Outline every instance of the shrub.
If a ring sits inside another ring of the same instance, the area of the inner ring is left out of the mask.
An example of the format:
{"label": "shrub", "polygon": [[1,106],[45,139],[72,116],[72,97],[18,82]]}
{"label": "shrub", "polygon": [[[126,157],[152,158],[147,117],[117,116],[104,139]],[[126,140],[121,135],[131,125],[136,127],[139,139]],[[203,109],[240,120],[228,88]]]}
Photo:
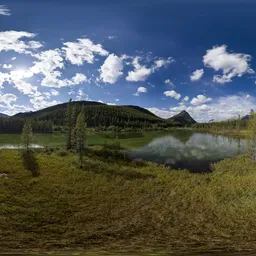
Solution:
{"label": "shrub", "polygon": [[134,159],[132,162],[132,166],[137,167],[143,167],[147,166],[147,162],[141,159]]}
{"label": "shrub", "polygon": [[68,155],[68,152],[66,151],[57,151],[57,155],[63,157]]}

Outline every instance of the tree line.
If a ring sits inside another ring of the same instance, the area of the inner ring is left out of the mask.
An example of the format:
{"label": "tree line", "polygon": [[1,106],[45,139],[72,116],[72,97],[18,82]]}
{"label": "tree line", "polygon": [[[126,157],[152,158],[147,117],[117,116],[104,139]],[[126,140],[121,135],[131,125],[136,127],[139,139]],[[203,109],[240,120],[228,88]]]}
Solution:
{"label": "tree line", "polygon": [[[17,118],[0,118],[0,133],[21,133],[22,131],[22,129],[25,123],[25,119]],[[42,121],[32,119],[31,121],[31,125],[34,132],[43,133],[51,133],[53,130],[53,125],[52,121],[48,120]]]}
{"label": "tree line", "polygon": [[[193,128],[200,130],[204,130],[219,131],[238,130],[236,131],[244,130],[248,128],[248,120],[243,120],[239,115],[238,118],[235,120],[222,121],[218,122],[200,123],[193,124],[192,127]],[[250,115],[253,116],[253,114]]]}

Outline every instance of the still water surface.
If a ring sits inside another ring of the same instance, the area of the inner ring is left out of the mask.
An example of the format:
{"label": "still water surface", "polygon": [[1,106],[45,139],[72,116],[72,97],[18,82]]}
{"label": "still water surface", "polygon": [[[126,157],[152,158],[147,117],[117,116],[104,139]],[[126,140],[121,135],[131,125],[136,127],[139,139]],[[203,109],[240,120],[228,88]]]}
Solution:
{"label": "still water surface", "polygon": [[[130,134],[127,136],[119,135],[119,140],[122,146],[127,149],[130,154],[133,158],[138,158],[170,166],[177,169],[187,169],[193,172],[204,172],[210,169],[209,168],[210,164],[226,158],[232,157],[246,152],[247,140],[243,139],[236,139],[220,135],[215,135],[195,132],[190,130],[174,130],[171,132],[166,133],[162,132],[145,132],[141,134],[141,136]],[[65,134],[35,134],[34,147],[57,146],[61,146],[65,145],[66,138]],[[6,134],[0,134],[0,148],[18,148],[20,135]],[[112,141],[111,137],[115,138],[117,136],[106,136],[106,134],[92,134],[87,136],[86,142],[90,145],[95,144],[103,144],[105,141],[110,142]]]}
{"label": "still water surface", "polygon": [[248,142],[244,139],[236,139],[220,135],[216,135],[201,133],[186,132],[180,131],[158,137],[147,144],[139,148],[133,149],[129,151],[133,158],[139,158],[167,165],[179,169],[187,169],[193,172],[204,172],[210,170],[210,164],[228,158],[242,154],[246,152],[247,144]]}

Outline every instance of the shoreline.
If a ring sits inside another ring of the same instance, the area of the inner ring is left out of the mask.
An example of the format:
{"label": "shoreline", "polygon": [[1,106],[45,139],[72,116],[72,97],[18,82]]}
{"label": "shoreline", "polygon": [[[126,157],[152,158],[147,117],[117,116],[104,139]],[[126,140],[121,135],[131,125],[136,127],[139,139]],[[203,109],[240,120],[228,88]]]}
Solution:
{"label": "shoreline", "polygon": [[221,135],[234,138],[249,139],[249,135],[247,130],[242,130],[238,131],[234,130],[225,130],[227,131],[219,130],[202,129],[198,129],[192,128],[192,130],[197,132],[206,133],[217,135]]}

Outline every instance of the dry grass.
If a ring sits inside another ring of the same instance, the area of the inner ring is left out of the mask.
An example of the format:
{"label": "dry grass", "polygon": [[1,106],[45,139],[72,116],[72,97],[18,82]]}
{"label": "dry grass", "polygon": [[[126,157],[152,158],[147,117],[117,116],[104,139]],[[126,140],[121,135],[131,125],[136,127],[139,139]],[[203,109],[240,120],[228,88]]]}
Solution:
{"label": "dry grass", "polygon": [[39,153],[35,156],[39,169],[40,176],[34,177],[24,167],[21,155],[18,151],[10,150],[2,150],[0,154],[1,163],[0,168],[0,173],[7,173],[8,179],[0,177],[0,250],[21,249],[62,249],[71,248],[121,250],[159,250],[163,249],[167,251],[242,250],[256,249],[256,164],[252,162],[245,156],[225,160],[214,166],[215,170],[212,174],[192,174],[186,171],[169,170],[150,163],[136,163],[128,161],[122,162],[91,155],[85,158],[84,167],[79,170],[74,163],[74,157],[71,153],[65,156],[55,153]]}

